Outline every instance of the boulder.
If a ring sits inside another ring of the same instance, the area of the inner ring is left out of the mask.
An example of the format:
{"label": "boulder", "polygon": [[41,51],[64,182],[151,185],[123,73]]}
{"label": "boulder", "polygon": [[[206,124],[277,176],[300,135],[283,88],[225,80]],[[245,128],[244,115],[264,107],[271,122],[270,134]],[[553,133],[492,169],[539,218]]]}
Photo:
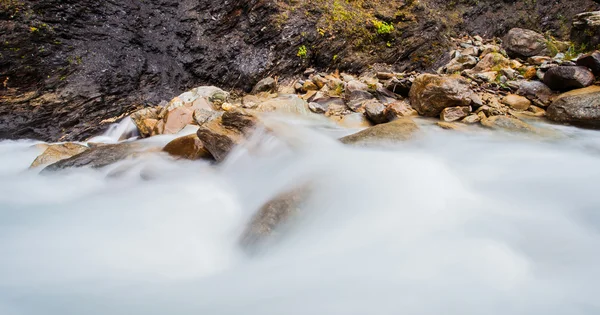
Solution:
{"label": "boulder", "polygon": [[256,117],[243,111],[224,112],[221,116],[206,123],[199,128],[197,132],[198,137],[206,149],[214,157],[216,161],[223,161],[234,147],[242,141],[251,131],[254,128],[258,121]]}
{"label": "boulder", "polygon": [[256,94],[262,92],[276,92],[277,90],[277,82],[274,78],[270,77],[267,77],[259,81],[254,87],[252,91],[252,94]]}
{"label": "boulder", "polygon": [[69,158],[73,156],[81,153],[89,149],[87,146],[75,143],[65,143],[61,144],[57,144],[51,145],[46,148],[43,153],[36,158],[31,165],[30,168],[34,168],[51,164]]}
{"label": "boulder", "polygon": [[509,94],[502,99],[502,103],[508,106],[512,109],[520,111],[524,111],[528,109],[531,105],[531,101],[528,99],[526,97],[514,94]]}
{"label": "boulder", "polygon": [[524,122],[516,118],[511,117],[507,116],[493,116],[488,118],[481,120],[481,124],[486,127],[497,130],[502,130],[511,132],[528,133],[532,132],[536,132],[535,128]]}
{"label": "boulder", "polygon": [[123,143],[104,145],[91,148],[69,158],[61,160],[48,166],[42,170],[43,173],[47,173],[68,168],[88,167],[95,168],[100,168],[134,156],[139,153],[149,149],[137,142],[125,142]]}
{"label": "boulder", "polygon": [[475,114],[471,114],[463,119],[462,122],[466,124],[473,124],[478,122],[481,121],[481,117],[479,115]]}
{"label": "boulder", "polygon": [[485,71],[499,71],[506,68],[511,68],[511,61],[500,53],[492,52],[493,53],[486,54],[476,65],[472,70],[482,72]]}
{"label": "boulder", "polygon": [[164,119],[164,125],[163,129],[162,134],[174,134],[182,130],[186,126],[194,123],[193,115],[195,110],[190,107],[180,106],[167,112]]}
{"label": "boulder", "polygon": [[543,35],[531,30],[517,28],[513,28],[508,33],[504,39],[503,46],[509,56],[513,58],[521,57],[525,58],[540,55],[544,55],[548,54],[547,42]]}
{"label": "boulder", "polygon": [[314,102],[310,102],[308,105],[309,109],[313,112],[316,113],[323,114],[328,110],[328,106],[326,106],[326,104]]}
{"label": "boulder", "polygon": [[410,105],[407,100],[398,100],[386,106],[386,113],[388,117],[388,122],[398,117],[402,117],[417,116],[418,114]]}
{"label": "boulder", "polygon": [[571,30],[571,40],[575,43],[579,45],[585,45],[588,47],[598,47],[600,44],[600,11],[592,11],[579,14],[574,17]]}
{"label": "boulder", "polygon": [[144,108],[131,114],[130,117],[137,128],[139,132],[141,137],[148,137],[153,135],[153,131],[159,118],[158,116],[159,108]]}
{"label": "boulder", "polygon": [[600,128],[600,86],[591,86],[589,87],[570,91],[561,95],[548,107],[546,115],[548,119],[561,123],[565,123],[584,127],[595,128]]}
{"label": "boulder", "polygon": [[291,114],[304,115],[304,116],[312,114],[310,110],[306,101],[296,95],[282,95],[275,98],[269,99],[263,102],[256,107],[257,111],[268,112],[275,112]]}
{"label": "boulder", "polygon": [[443,109],[441,114],[440,117],[442,121],[446,122],[450,122],[457,121],[466,117],[471,113],[471,107],[469,106],[458,106],[456,107],[448,107]]}
{"label": "boulder", "polygon": [[463,71],[463,70],[470,69],[476,66],[478,62],[474,56],[468,55],[459,55],[453,59],[447,64],[444,67],[444,72],[450,74]]}
{"label": "boulder", "polygon": [[386,114],[386,107],[380,102],[376,100],[369,100],[364,104],[366,114],[368,119],[375,124],[379,124],[384,123],[389,121],[388,117]]}
{"label": "boulder", "polygon": [[517,94],[524,96],[533,101],[539,101],[542,106],[548,106],[552,100],[554,96],[554,94],[550,88],[543,83],[538,81],[520,81],[517,83],[518,87]]}
{"label": "boulder", "polygon": [[180,137],[171,141],[163,149],[163,151],[175,157],[191,160],[206,159],[213,159],[212,155],[205,149],[203,143],[201,142],[196,134],[191,134],[186,136]]}
{"label": "boulder", "polygon": [[409,96],[412,107],[418,111],[420,115],[432,117],[439,116],[443,109],[447,107],[462,106],[469,106],[474,103],[480,106],[481,100],[470,88],[470,83],[463,78],[458,76],[443,76],[428,74],[422,74],[414,80]]}
{"label": "boulder", "polygon": [[408,118],[399,118],[391,122],[374,126],[366,129],[354,134],[341,138],[340,141],[345,144],[362,145],[374,145],[382,143],[391,143],[403,141],[410,139],[415,132],[419,129],[412,119]]}
{"label": "boulder", "polygon": [[[219,108],[221,104],[229,100],[230,95],[229,93],[217,87],[213,86],[200,86],[189,91],[193,94],[194,100],[198,98],[202,97],[209,101],[211,105],[215,107],[215,108]],[[187,102],[193,102],[192,100]]]}
{"label": "boulder", "polygon": [[577,65],[585,67],[591,70],[594,75],[600,75],[600,51],[594,51],[594,52],[580,56],[577,61]]}
{"label": "boulder", "polygon": [[594,82],[595,78],[592,72],[587,69],[587,68],[579,66],[557,66],[549,69],[544,76],[544,83],[553,90],[564,91],[586,87],[590,85]]}

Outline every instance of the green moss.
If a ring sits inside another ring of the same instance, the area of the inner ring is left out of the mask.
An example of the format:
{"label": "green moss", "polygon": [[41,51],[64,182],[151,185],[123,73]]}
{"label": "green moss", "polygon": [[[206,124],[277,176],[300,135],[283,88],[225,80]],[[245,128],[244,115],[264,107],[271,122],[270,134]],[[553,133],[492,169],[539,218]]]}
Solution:
{"label": "green moss", "polygon": [[306,59],[307,55],[308,51],[306,46],[304,45],[303,45],[298,48],[297,56],[304,59],[305,57]]}

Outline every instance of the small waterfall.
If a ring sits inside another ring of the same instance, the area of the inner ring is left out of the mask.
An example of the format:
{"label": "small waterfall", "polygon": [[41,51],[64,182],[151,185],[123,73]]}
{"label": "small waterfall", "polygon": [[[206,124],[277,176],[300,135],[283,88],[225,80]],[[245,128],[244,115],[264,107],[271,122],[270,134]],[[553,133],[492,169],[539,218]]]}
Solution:
{"label": "small waterfall", "polygon": [[87,141],[90,142],[113,143],[126,140],[133,138],[140,136],[139,135],[137,128],[130,117],[126,117],[119,122],[111,125],[106,132],[100,136],[93,137]]}

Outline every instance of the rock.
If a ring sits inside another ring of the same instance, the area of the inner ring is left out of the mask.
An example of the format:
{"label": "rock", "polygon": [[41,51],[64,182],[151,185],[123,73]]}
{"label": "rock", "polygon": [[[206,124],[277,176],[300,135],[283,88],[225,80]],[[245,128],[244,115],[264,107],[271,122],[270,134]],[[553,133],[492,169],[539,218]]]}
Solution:
{"label": "rock", "polygon": [[275,237],[274,232],[293,216],[298,214],[301,210],[303,202],[310,194],[310,185],[304,185],[278,194],[260,207],[241,236],[240,243],[245,250],[252,251],[256,250],[264,242],[268,239]]}
{"label": "rock", "polygon": [[494,71],[484,71],[486,72],[475,73],[473,76],[477,81],[482,82],[495,82],[498,76],[498,72]]}
{"label": "rock", "polygon": [[502,49],[499,47],[495,45],[484,45],[482,51],[480,55],[481,58],[485,57],[487,54],[492,53],[502,53]]}
{"label": "rock", "polygon": [[535,67],[531,66],[526,68],[525,69],[523,73],[523,78],[529,80],[533,79],[537,74],[537,70]]}
{"label": "rock", "polygon": [[462,106],[468,106],[474,103],[481,103],[479,97],[471,90],[468,82],[461,77],[455,76],[447,77],[429,74],[422,74],[414,80],[410,93],[410,102],[413,108],[417,110],[420,115],[432,117],[439,116],[443,109],[447,107]]}
{"label": "rock", "polygon": [[296,95],[284,95],[264,101],[255,108],[259,111],[266,112],[276,112],[281,113],[302,115],[304,116],[312,114],[310,110],[306,101]]}
{"label": "rock", "polygon": [[172,140],[163,149],[163,151],[173,156],[190,160],[207,159],[213,159],[212,155],[205,149],[203,144],[195,133]]}
{"label": "rock", "polygon": [[443,109],[441,114],[440,117],[442,121],[449,122],[457,121],[466,117],[471,113],[471,107],[469,106],[460,106],[456,107],[448,107]]}
{"label": "rock", "polygon": [[81,153],[89,149],[87,146],[75,143],[65,143],[61,144],[56,144],[48,146],[44,152],[35,159],[29,168],[34,168],[51,164],[69,158],[73,156]]}
{"label": "rock", "polygon": [[88,167],[95,168],[100,168],[120,161],[129,158],[134,157],[136,153],[139,153],[149,149],[136,142],[126,142],[122,143],[104,145],[91,148],[69,158],[61,160],[48,166],[42,170],[42,173],[46,173],[68,168]]}
{"label": "rock", "polygon": [[534,128],[528,124],[518,119],[507,116],[494,116],[482,120],[481,124],[486,127],[497,130],[503,130],[513,132],[528,133],[537,131]]}
{"label": "rock", "polygon": [[256,94],[262,92],[276,92],[277,90],[277,82],[274,78],[270,77],[267,77],[259,81],[254,87],[252,91],[252,94]]}
{"label": "rock", "polygon": [[309,105],[308,106],[311,111],[315,113],[323,114],[328,110],[328,106],[326,106],[323,104],[315,102],[311,102],[307,104]]}
{"label": "rock", "polygon": [[388,80],[394,78],[395,78],[395,74],[391,72],[377,72],[376,77],[380,80]]}
{"label": "rock", "polygon": [[[230,94],[227,92],[217,87],[213,86],[200,86],[190,91],[192,94],[195,100],[202,97],[209,101],[216,109],[224,102],[228,101]],[[198,106],[193,106],[196,107]]]}
{"label": "rock", "polygon": [[531,105],[526,113],[531,113],[533,116],[537,117],[541,117],[546,116],[546,111],[543,109],[534,105]]}
{"label": "rock", "polygon": [[480,116],[476,114],[473,114],[466,117],[462,120],[463,123],[468,124],[473,124],[478,122],[482,119],[481,118]]}
{"label": "rock", "polygon": [[507,34],[503,42],[503,46],[509,56],[513,58],[522,57],[526,57],[524,58],[540,55],[545,55],[548,53],[547,42],[543,35],[531,30],[517,28],[513,28]]}
{"label": "rock", "polygon": [[465,55],[469,56],[478,57],[480,52],[479,48],[475,47],[470,47],[463,49],[460,53],[461,55]]}
{"label": "rock", "polygon": [[564,123],[591,128],[600,128],[600,86],[591,86],[586,88],[574,90],[560,95],[547,109],[547,118],[560,123]]}
{"label": "rock", "polygon": [[520,111],[524,111],[528,109],[531,104],[531,101],[530,101],[525,97],[519,95],[513,94],[509,94],[503,98],[502,103],[508,106],[512,109]]}
{"label": "rock", "polygon": [[164,125],[163,134],[174,134],[182,130],[186,126],[194,123],[193,115],[195,110],[190,107],[180,106],[173,109],[167,113],[164,119]]}
{"label": "rock", "polygon": [[559,66],[548,69],[544,76],[544,83],[553,90],[566,91],[586,87],[590,85],[594,82],[595,78],[591,71],[584,67],[578,66]]}
{"label": "rock", "polygon": [[531,64],[539,66],[543,64],[548,62],[552,62],[553,59],[551,57],[545,56],[532,56],[527,59],[527,62]]}
{"label": "rock", "polygon": [[460,55],[449,62],[444,68],[444,72],[450,74],[456,73],[468,69],[470,69],[476,66],[478,62],[476,58],[472,56],[468,55]]}
{"label": "rock", "polygon": [[413,82],[409,79],[408,78],[402,79],[393,78],[385,83],[385,87],[390,91],[396,94],[406,97],[408,96]]}
{"label": "rock", "polygon": [[577,60],[577,65],[580,66],[586,67],[591,70],[594,75],[600,75],[600,51],[595,51],[592,53],[587,54],[580,56]]}
{"label": "rock", "polygon": [[319,89],[317,85],[313,82],[310,80],[308,80],[304,82],[302,89],[305,91],[318,91]]}
{"label": "rock", "polygon": [[538,99],[544,106],[548,106],[552,99],[554,94],[550,88],[541,82],[537,81],[518,81],[518,87],[517,94],[524,96],[533,101]]}
{"label": "rock", "polygon": [[197,132],[198,137],[208,152],[219,162],[224,160],[232,149],[244,139],[251,131],[257,123],[257,118],[247,113],[240,111],[226,112],[220,116],[206,123],[199,128]]}
{"label": "rock", "polygon": [[327,84],[327,80],[325,80],[322,76],[318,75],[315,75],[312,79],[313,83],[319,88],[317,89],[321,89]]}
{"label": "rock", "polygon": [[441,121],[435,122],[437,123],[435,124],[443,129],[448,130],[461,131],[465,131],[466,129],[464,125],[457,123]]}
{"label": "rock", "polygon": [[391,122],[374,126],[366,129],[354,134],[341,138],[340,141],[345,144],[362,145],[373,145],[379,143],[390,143],[408,140],[420,128],[409,118],[399,118]]}
{"label": "rock", "polygon": [[349,114],[330,116],[329,118],[333,121],[339,125],[346,128],[366,128],[372,126],[371,122],[366,118],[366,116],[360,113],[350,112]]}
{"label": "rock", "polygon": [[505,68],[511,68],[511,61],[499,53],[492,52],[486,55],[479,61],[473,69],[475,71],[483,72],[484,71],[499,71]]}
{"label": "rock", "polygon": [[414,110],[406,100],[398,100],[386,106],[386,114],[388,117],[388,121],[394,120],[397,117],[404,117],[417,116],[418,114],[416,110]]}
{"label": "rock", "polygon": [[345,93],[345,97],[347,106],[352,110],[356,112],[363,112],[363,103],[374,98],[372,94],[368,92],[368,85],[357,80],[353,80],[346,84]]}
{"label": "rock", "polygon": [[600,44],[600,11],[593,11],[579,14],[574,17],[571,30],[571,40],[579,45],[585,45],[588,47],[598,47]]}
{"label": "rock", "polygon": [[389,121],[388,117],[386,114],[386,107],[380,102],[376,100],[369,100],[364,104],[366,114],[369,120],[375,124],[380,124],[385,123]]}
{"label": "rock", "polygon": [[205,123],[221,115],[222,114],[221,112],[203,109],[195,109],[193,115],[193,119],[195,123],[199,126],[201,126]]}
{"label": "rock", "polygon": [[139,132],[141,137],[148,137],[153,135],[153,131],[159,118],[158,115],[158,108],[144,108],[131,114],[130,117],[137,128]]}

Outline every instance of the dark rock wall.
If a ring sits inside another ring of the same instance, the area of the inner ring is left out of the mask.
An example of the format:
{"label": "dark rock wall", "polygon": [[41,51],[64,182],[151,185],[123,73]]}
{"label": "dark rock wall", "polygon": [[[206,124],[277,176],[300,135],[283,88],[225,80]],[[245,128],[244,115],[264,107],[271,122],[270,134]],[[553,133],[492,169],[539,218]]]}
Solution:
{"label": "dark rock wall", "polygon": [[[212,84],[232,88],[249,89],[256,81],[269,74],[291,75],[308,66],[355,71],[375,62],[391,63],[402,69],[433,69],[444,51],[448,36],[466,32],[484,35],[501,35],[511,27],[519,26],[552,31],[558,37],[568,33],[571,18],[575,13],[599,7],[592,0],[556,1],[547,0],[527,1],[442,1],[438,0],[406,1],[358,1],[364,9],[380,19],[404,23],[396,32],[393,39],[379,37],[360,47],[349,45],[349,38],[342,36],[320,36],[316,28],[323,13],[316,6],[341,0],[278,1],[272,0],[30,0],[1,0],[0,5],[0,138],[33,138],[45,140],[80,140],[98,133],[110,123],[104,119],[116,117],[142,106],[167,100],[190,87],[203,84]],[[299,45],[306,45],[311,51],[306,58],[297,57]],[[298,3],[304,4],[303,9],[297,9]],[[394,15],[388,12],[407,12]]]}

